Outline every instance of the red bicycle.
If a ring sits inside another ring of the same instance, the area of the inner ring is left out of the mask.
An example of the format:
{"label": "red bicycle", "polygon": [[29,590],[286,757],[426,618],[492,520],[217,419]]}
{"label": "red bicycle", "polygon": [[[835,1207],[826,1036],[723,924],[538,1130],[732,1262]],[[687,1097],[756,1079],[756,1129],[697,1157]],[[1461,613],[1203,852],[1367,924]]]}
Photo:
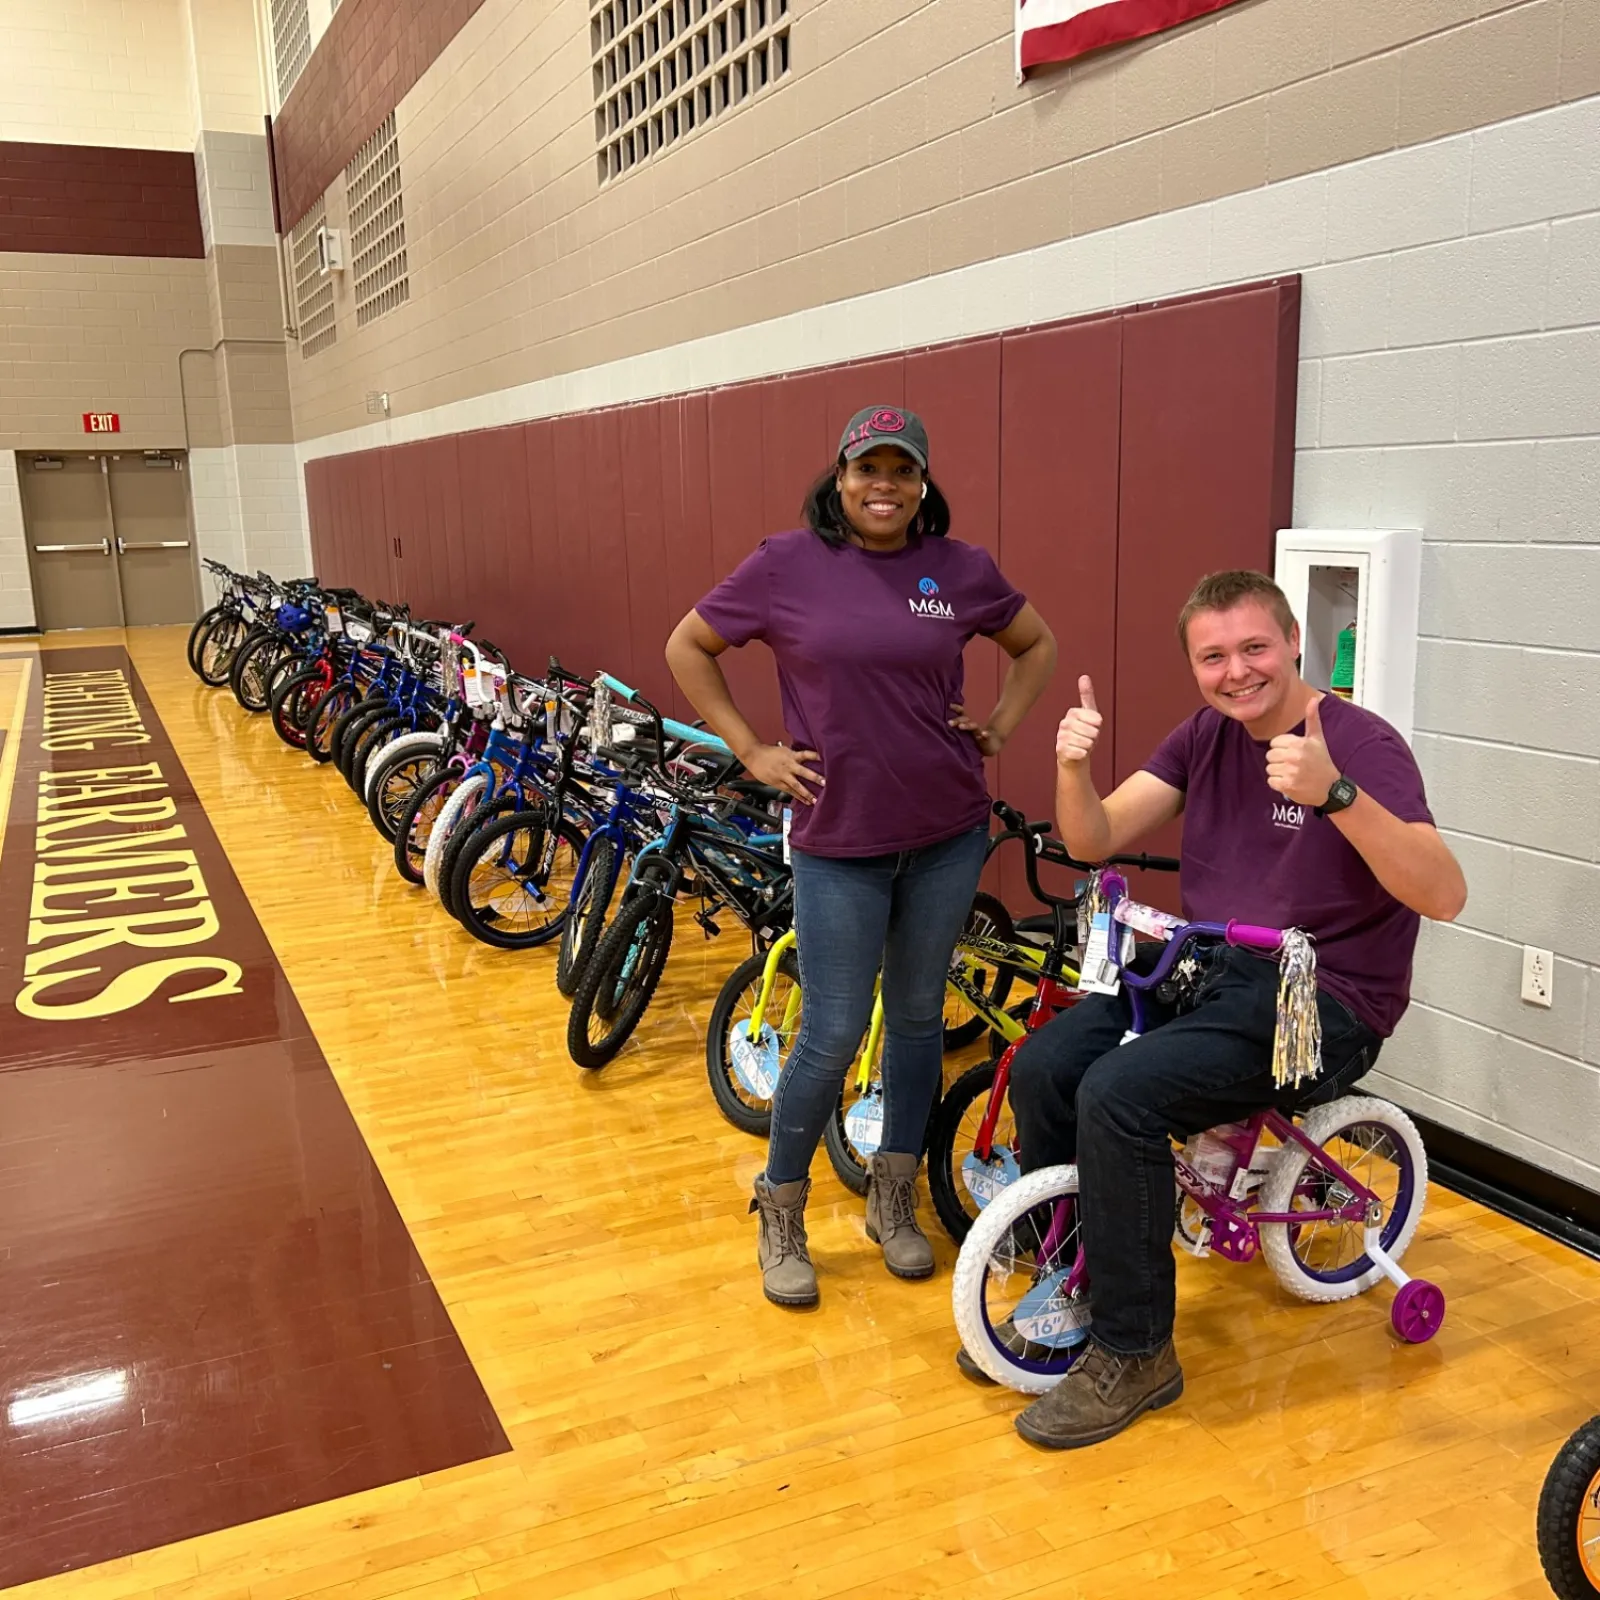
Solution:
{"label": "red bicycle", "polygon": [[[930,1118],[927,1153],[929,1192],[941,1222],[956,1242],[962,1242],[984,1206],[1020,1176],[1016,1129],[1006,1100],[1012,1062],[1019,1045],[1028,1035],[1083,998],[1075,957],[1081,941],[1077,914],[1079,898],[1051,894],[1039,881],[1040,861],[1088,873],[1089,866],[1072,858],[1060,841],[1050,837],[1051,823],[1032,822],[1001,800],[992,806],[1004,829],[991,841],[991,851],[1012,838],[1025,841],[1027,882],[1031,895],[1048,910],[1043,916],[1021,921],[1018,932],[1049,935],[1047,945],[991,941],[965,934],[954,959],[958,963],[979,958],[998,969],[1036,974],[1036,989],[1023,1018],[967,995],[968,1002],[1004,1044],[995,1056],[966,1070],[948,1089]],[[1142,855],[1113,858],[1117,864],[1176,871],[1178,863],[1170,858]],[[957,971],[950,980],[965,991]]]}

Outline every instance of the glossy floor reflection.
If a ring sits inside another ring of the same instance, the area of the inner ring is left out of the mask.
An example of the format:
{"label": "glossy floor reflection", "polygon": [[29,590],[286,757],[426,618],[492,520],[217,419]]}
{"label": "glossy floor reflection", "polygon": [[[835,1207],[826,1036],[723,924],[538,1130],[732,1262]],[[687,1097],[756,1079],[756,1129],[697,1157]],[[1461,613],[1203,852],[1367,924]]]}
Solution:
{"label": "glossy floor reflection", "polygon": [[279,966],[122,649],[54,648],[5,662],[0,695],[10,703],[0,777],[13,791],[0,868],[0,1212],[5,1240],[0,1259],[0,1585],[63,1571],[484,1456],[506,1445],[498,1424]]}
{"label": "glossy floor reflection", "polygon": [[[709,944],[685,921],[639,1044],[598,1075],[570,1066],[550,953],[488,951],[403,884],[339,776],[285,750],[265,725],[189,677],[178,632],[130,635],[129,647],[191,780],[507,1432],[513,1450],[29,1586],[26,1600],[459,1600],[480,1595],[625,1600],[901,1600],[934,1595],[1077,1600],[1548,1600],[1531,1536],[1538,1484],[1561,1438],[1600,1405],[1600,1265],[1437,1189],[1407,1263],[1450,1293],[1449,1323],[1431,1346],[1397,1347],[1379,1295],[1327,1309],[1287,1299],[1262,1267],[1180,1260],[1182,1401],[1106,1445],[1060,1458],[1030,1450],[1010,1430],[1016,1398],[967,1385],[953,1370],[948,1243],[936,1238],[941,1275],[926,1285],[889,1280],[862,1232],[861,1207],[818,1161],[811,1222],[824,1299],[816,1314],[783,1314],[760,1299],[746,1199],[763,1150],[717,1117],[704,1080],[703,1030],[712,995],[744,952],[731,934]],[[316,1271],[356,1243],[320,1236]],[[258,1350],[241,1365],[261,1373],[275,1357]]]}

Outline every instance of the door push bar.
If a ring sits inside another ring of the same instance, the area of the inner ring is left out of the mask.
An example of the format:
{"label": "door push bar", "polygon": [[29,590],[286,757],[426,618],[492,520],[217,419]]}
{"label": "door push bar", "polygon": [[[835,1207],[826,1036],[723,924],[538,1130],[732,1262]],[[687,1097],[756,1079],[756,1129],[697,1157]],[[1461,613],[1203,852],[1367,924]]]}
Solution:
{"label": "door push bar", "polygon": [[97,552],[103,555],[110,555],[110,538],[103,538],[93,543],[77,544],[50,544],[34,546],[36,553],[88,552]]}
{"label": "door push bar", "polygon": [[189,549],[189,541],[169,541],[127,542],[119,535],[116,540],[118,552],[163,549]]}

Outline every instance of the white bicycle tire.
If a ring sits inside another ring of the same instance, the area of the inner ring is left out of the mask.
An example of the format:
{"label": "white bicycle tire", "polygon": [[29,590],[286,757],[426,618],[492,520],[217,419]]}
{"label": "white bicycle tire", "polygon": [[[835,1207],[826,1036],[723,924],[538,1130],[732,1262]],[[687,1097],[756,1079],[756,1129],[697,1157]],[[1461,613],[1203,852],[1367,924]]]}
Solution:
{"label": "white bicycle tire", "polygon": [[1042,1202],[1078,1191],[1077,1167],[1060,1165],[1040,1169],[1007,1186],[981,1211],[961,1247],[952,1278],[952,1307],[960,1342],[974,1362],[995,1382],[1022,1393],[1041,1394],[1056,1385],[1061,1375],[1028,1371],[1009,1362],[997,1351],[989,1335],[983,1294],[990,1256],[1018,1219]]}
{"label": "white bicycle tire", "polygon": [[424,882],[429,893],[436,899],[441,899],[440,880],[444,851],[451,834],[468,809],[487,787],[488,777],[479,772],[458,784],[442,809],[429,836],[424,858]]}
{"label": "white bicycle tire", "polygon": [[442,747],[444,736],[435,731],[403,732],[386,742],[367,759],[363,785],[363,799],[370,801],[373,783],[381,767],[391,760],[403,755]]}
{"label": "white bicycle tire", "polygon": [[[1377,1124],[1391,1130],[1405,1146],[1412,1161],[1415,1178],[1410,1208],[1388,1252],[1396,1262],[1404,1254],[1418,1227],[1425,1205],[1427,1189],[1427,1161],[1422,1139],[1411,1119],[1398,1106],[1373,1096],[1345,1096],[1314,1108],[1301,1119],[1301,1130],[1319,1147],[1341,1129],[1359,1123]],[[1280,1285],[1297,1297],[1313,1303],[1330,1303],[1352,1298],[1376,1286],[1383,1277],[1382,1269],[1375,1264],[1357,1277],[1331,1284],[1304,1272],[1288,1241],[1289,1224],[1263,1223],[1259,1228],[1263,1256]],[[1294,1192],[1310,1154],[1297,1144],[1288,1144],[1277,1153],[1259,1191],[1259,1208],[1270,1213],[1291,1211]]]}

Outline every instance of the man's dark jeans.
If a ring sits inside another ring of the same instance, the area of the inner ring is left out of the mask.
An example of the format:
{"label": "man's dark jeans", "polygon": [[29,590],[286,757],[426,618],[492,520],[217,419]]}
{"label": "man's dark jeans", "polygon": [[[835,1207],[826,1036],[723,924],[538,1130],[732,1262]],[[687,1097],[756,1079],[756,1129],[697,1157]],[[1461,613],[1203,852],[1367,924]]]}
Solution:
{"label": "man's dark jeans", "polygon": [[1175,1177],[1169,1134],[1181,1139],[1227,1122],[1241,1121],[1271,1105],[1288,1113],[1312,1095],[1342,1091],[1368,1071],[1382,1041],[1325,991],[1318,996],[1323,1035],[1322,1071],[1317,1081],[1292,1091],[1276,1088],[1271,1069],[1279,970],[1276,962],[1226,947],[1216,953],[1194,1000],[1180,1012],[1148,997],[1145,1034],[1123,1046],[1119,1043],[1132,1018],[1128,993],[1089,997],[1033,1034],[1016,1052],[1010,1090],[1023,1171],[1078,1162],[1083,1235],[1095,1340],[1121,1355],[1154,1355],[1172,1335],[1176,1276],[1171,1244],[1174,1223]]}

